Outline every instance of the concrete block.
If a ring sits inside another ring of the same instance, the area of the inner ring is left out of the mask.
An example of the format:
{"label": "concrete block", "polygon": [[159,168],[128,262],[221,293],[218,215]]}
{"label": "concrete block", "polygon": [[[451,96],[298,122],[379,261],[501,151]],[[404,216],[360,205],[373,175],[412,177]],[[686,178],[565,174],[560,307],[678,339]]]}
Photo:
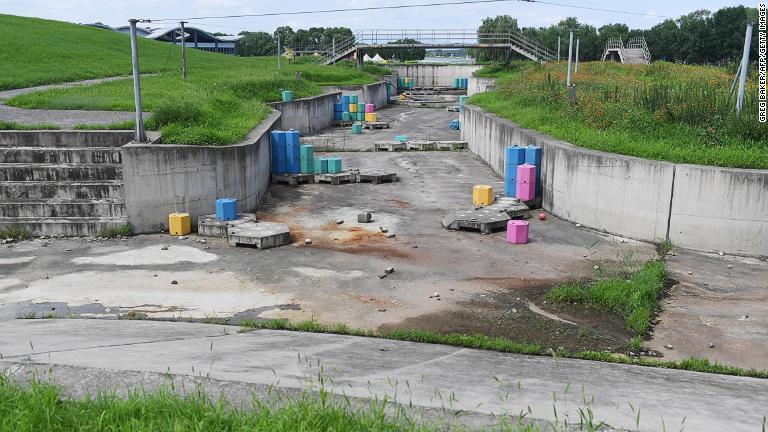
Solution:
{"label": "concrete block", "polygon": [[518,181],[516,188],[516,198],[521,199],[519,200],[526,201],[533,200],[535,197],[535,184],[522,183]]}
{"label": "concrete block", "polygon": [[169,234],[176,236],[182,236],[191,233],[191,224],[190,217],[189,213],[171,213],[168,217],[168,224]]}
{"label": "concrete block", "polygon": [[524,147],[514,146],[510,146],[505,148],[505,165],[510,166],[517,166],[522,164],[526,162],[526,155]]}
{"label": "concrete block", "polygon": [[535,184],[536,180],[536,167],[533,165],[529,165],[528,163],[517,166],[517,171],[516,182],[519,184]]}
{"label": "concrete block", "polygon": [[493,203],[493,187],[486,185],[477,185],[473,187],[473,192],[472,201],[475,206],[485,206],[489,205]]}

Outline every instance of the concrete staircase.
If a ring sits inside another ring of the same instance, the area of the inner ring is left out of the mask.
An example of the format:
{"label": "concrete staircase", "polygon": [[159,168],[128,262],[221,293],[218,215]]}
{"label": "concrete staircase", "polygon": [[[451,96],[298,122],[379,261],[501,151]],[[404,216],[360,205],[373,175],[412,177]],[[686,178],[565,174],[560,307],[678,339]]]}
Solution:
{"label": "concrete staircase", "polygon": [[3,131],[0,134],[0,230],[11,226],[24,229],[36,236],[44,235],[86,236],[97,235],[105,229],[123,226],[127,223],[122,177],[122,161],[120,147],[132,139],[131,131]]}

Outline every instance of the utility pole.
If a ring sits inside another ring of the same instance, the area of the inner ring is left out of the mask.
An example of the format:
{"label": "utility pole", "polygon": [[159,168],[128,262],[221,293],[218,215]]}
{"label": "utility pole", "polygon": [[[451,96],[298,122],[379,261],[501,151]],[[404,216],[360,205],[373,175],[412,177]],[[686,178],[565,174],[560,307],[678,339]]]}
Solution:
{"label": "utility pole", "polygon": [[558,35],[557,42],[557,58],[559,62],[561,58],[560,51],[561,53],[561,50],[560,35],[559,37]]}
{"label": "utility pole", "polygon": [[576,40],[576,47],[575,60],[575,64],[574,75],[578,73],[579,57],[579,43],[580,39],[578,37]]}
{"label": "utility pole", "polygon": [[180,21],[181,39],[182,49],[181,47],[182,65],[182,78],[185,80],[187,76],[186,52],[185,39],[185,21]]}
{"label": "utility pole", "polygon": [[572,61],[573,45],[573,33],[572,31],[570,32],[569,43],[568,55],[567,74],[567,86],[570,87],[571,85],[571,65]]}
{"label": "utility pole", "polygon": [[753,27],[753,23],[749,22],[747,25],[745,37],[744,48],[741,62],[739,82],[736,105],[737,114],[740,114],[743,107],[746,81],[749,62],[749,56]]}
{"label": "utility pole", "polygon": [[281,39],[280,34],[278,31],[277,40],[277,64],[278,72],[281,68]]}
{"label": "utility pole", "polygon": [[332,64],[335,65],[336,57],[336,50],[335,37],[333,37],[332,40]]}
{"label": "utility pole", "polygon": [[135,133],[134,140],[138,142],[145,142],[147,141],[142,114],[142,108],[138,57],[137,34],[137,30],[136,25],[139,20],[133,19],[129,19],[130,29],[131,48],[132,64],[132,69],[134,90],[135,108]]}

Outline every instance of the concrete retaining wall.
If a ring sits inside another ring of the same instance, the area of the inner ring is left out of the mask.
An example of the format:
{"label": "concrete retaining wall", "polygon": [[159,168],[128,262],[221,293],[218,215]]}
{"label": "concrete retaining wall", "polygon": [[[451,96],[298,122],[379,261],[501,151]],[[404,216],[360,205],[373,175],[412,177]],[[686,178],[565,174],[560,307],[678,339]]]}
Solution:
{"label": "concrete retaining wall", "polygon": [[238,144],[218,147],[162,144],[129,143],[122,148],[125,193],[128,221],[137,233],[157,232],[167,227],[168,214],[178,210],[190,213],[194,227],[198,216],[215,213],[215,200],[224,197],[233,197],[239,199],[239,211],[252,211],[266,193],[270,176],[270,131],[280,127],[281,112],[273,111],[271,115],[249,134],[245,141]]}
{"label": "concrete retaining wall", "polygon": [[100,131],[96,130],[90,131],[56,130],[42,131],[28,130],[30,131],[0,131],[0,146],[17,147],[69,147],[73,148],[84,147],[119,147],[134,139],[134,132],[129,130],[125,131]]}
{"label": "concrete retaining wall", "polygon": [[452,87],[454,78],[470,78],[474,72],[484,67],[480,65],[441,65],[419,64],[412,65],[386,65],[384,66],[396,72],[401,77],[406,77],[415,78],[415,87]]}
{"label": "concrete retaining wall", "polygon": [[496,78],[489,78],[475,77],[473,76],[469,78],[467,93],[468,96],[471,96],[477,93],[480,93],[488,91],[492,91],[496,89]]}
{"label": "concrete retaining wall", "polygon": [[309,134],[318,132],[333,125],[334,105],[340,92],[333,92],[322,95],[298,99],[288,102],[276,102],[271,104],[273,109],[280,111],[280,123],[277,128],[285,130],[292,129],[298,130],[302,134]]}
{"label": "concrete retaining wall", "polygon": [[364,103],[373,103],[377,109],[385,106],[389,103],[387,89],[387,81],[383,81],[365,85],[339,86],[324,87],[326,91],[341,92],[346,95],[350,94],[354,94],[358,96],[359,102]]}
{"label": "concrete retaining wall", "polygon": [[462,139],[469,141],[469,147],[500,174],[504,175],[504,148],[512,144],[541,146],[543,150],[542,173],[543,207],[553,214],[570,221],[614,234],[646,241],[658,242],[668,238],[675,245],[687,248],[750,255],[768,255],[768,170],[744,170],[692,165],[681,165],[583,149],[532,130],[526,129],[472,105],[466,105],[461,115]]}

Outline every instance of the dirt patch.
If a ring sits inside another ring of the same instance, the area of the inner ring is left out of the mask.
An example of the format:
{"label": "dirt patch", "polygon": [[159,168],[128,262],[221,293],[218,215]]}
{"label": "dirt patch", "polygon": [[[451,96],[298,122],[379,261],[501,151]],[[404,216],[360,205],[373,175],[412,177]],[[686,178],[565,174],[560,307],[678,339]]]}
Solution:
{"label": "dirt patch", "polygon": [[411,204],[405,201],[398,199],[385,199],[384,201],[398,208],[403,209],[410,208]]}
{"label": "dirt patch", "polygon": [[[492,279],[496,285],[508,288],[501,292],[476,295],[472,299],[459,303],[451,309],[408,318],[399,322],[380,326],[379,331],[398,329],[418,329],[441,333],[480,334],[495,337],[504,337],[514,341],[540,344],[546,348],[564,348],[570,351],[597,350],[624,351],[628,340],[633,336],[621,318],[610,314],[571,307],[554,308],[544,302],[542,296],[553,283],[545,280],[530,280],[500,279]],[[542,309],[574,324],[570,324],[544,316],[529,309],[527,301]]]}

